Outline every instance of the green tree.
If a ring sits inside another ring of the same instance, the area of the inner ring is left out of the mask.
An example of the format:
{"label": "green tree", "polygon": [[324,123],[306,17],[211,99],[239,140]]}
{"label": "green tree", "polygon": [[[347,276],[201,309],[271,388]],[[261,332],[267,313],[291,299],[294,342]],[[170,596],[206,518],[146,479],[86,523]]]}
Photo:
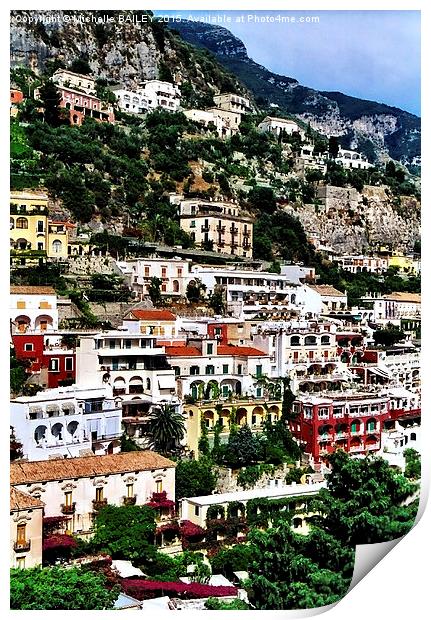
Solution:
{"label": "green tree", "polygon": [[245,466],[253,463],[259,460],[262,454],[262,448],[258,437],[254,435],[248,425],[243,425],[235,433],[230,433],[227,445],[224,452],[224,459],[228,464],[238,466]]}
{"label": "green tree", "polygon": [[148,414],[150,443],[153,449],[164,454],[168,454],[178,447],[185,434],[185,424],[183,416],[175,410],[174,406],[167,403],[159,405]]}
{"label": "green tree", "polygon": [[374,343],[378,346],[390,347],[397,343],[405,340],[406,336],[404,332],[398,328],[397,328],[389,323],[384,329],[379,329],[374,331],[373,335]]}
{"label": "green tree", "polygon": [[338,156],[339,148],[339,143],[338,138],[334,136],[330,136],[329,139],[328,146],[328,150],[330,157],[334,159]]}
{"label": "green tree", "polygon": [[213,293],[209,296],[208,303],[209,307],[213,309],[215,314],[220,315],[224,315],[226,307],[225,298],[225,292],[223,288],[216,286]]}
{"label": "green tree", "polygon": [[[204,417],[202,416],[200,423],[201,434],[198,443],[198,449],[200,457],[204,456],[209,457],[210,453],[210,449],[208,435],[208,429]],[[199,384],[202,385],[204,384]]]}
{"label": "green tree", "polygon": [[175,474],[175,488],[176,500],[186,497],[191,497],[211,494],[216,487],[217,481],[217,477],[214,470],[212,461],[207,457],[201,457],[197,460],[180,460],[177,464]]}
{"label": "green tree", "polygon": [[223,574],[229,578],[233,578],[236,571],[248,571],[250,562],[252,555],[252,550],[250,546],[246,544],[239,544],[229,548],[223,548],[210,558],[211,567],[214,574]]}
{"label": "green tree", "polygon": [[10,609],[23,610],[95,610],[112,609],[119,593],[118,585],[108,589],[106,585],[106,579],[104,575],[73,567],[64,568],[53,567],[49,568],[12,569],[10,583]]}
{"label": "green tree", "polygon": [[62,124],[63,120],[60,108],[61,96],[55,84],[51,80],[47,80],[39,89],[39,96],[44,108],[44,116],[45,122],[54,127],[57,127]]}
{"label": "green tree", "polygon": [[120,448],[121,452],[131,452],[138,451],[142,450],[131,437],[129,437],[124,431],[121,437],[121,444]]}
{"label": "green tree", "polygon": [[324,529],[339,540],[350,545],[384,542],[405,535],[412,527],[417,510],[417,502],[404,503],[410,499],[417,489],[417,484],[410,482],[403,476],[395,472],[383,458],[352,459],[341,449],[327,457],[333,470],[327,477],[327,488],[320,491],[320,499],[322,503],[322,516],[320,523]]}
{"label": "green tree", "polygon": [[87,59],[82,57],[80,57],[73,60],[70,67],[70,71],[85,75],[87,75],[91,74],[91,68],[89,64]]}
{"label": "green tree", "polygon": [[248,610],[249,608],[248,604],[243,600],[238,598],[233,600],[229,602],[222,601],[215,597],[209,597],[205,603],[205,608],[209,610]]}
{"label": "green tree", "polygon": [[14,429],[13,427],[10,427],[10,460],[11,462],[15,460],[19,459],[23,457],[22,444],[17,440]]}
{"label": "green tree", "polygon": [[196,303],[201,301],[206,289],[206,285],[202,283],[200,279],[196,278],[195,280],[188,283],[186,291],[186,296],[189,302]]}
{"label": "green tree", "polygon": [[249,191],[248,198],[248,202],[251,207],[257,209],[262,212],[270,214],[274,213],[277,207],[274,191],[272,188],[264,187],[260,187],[258,186],[253,188]]}
{"label": "green tree", "polygon": [[403,452],[405,459],[406,465],[404,474],[407,479],[418,480],[421,476],[421,462],[420,455],[417,451],[412,448],[408,448]]}
{"label": "green tree", "polygon": [[29,367],[29,363],[23,360],[17,360],[14,350],[11,350],[10,357],[10,389],[11,393],[17,395],[21,393],[26,382],[29,376],[25,370]]}
{"label": "green tree", "polygon": [[162,301],[161,288],[162,280],[157,277],[151,277],[150,284],[148,288],[148,293],[150,297],[151,301],[155,307],[162,305]]}
{"label": "green tree", "polygon": [[132,505],[128,506],[118,506],[108,505],[103,507],[96,513],[94,525],[95,532],[91,542],[94,549],[99,552],[108,554],[115,559],[126,559],[142,563],[149,562],[154,559],[156,551],[153,545],[154,533],[156,528],[154,510],[148,507]]}

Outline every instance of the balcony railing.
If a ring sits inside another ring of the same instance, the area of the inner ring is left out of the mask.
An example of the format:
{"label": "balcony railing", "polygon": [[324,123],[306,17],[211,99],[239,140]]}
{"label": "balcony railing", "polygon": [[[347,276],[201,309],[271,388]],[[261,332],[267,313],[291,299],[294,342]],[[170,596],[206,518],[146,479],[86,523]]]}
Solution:
{"label": "balcony railing", "polygon": [[14,542],[14,551],[17,552],[25,552],[30,550],[31,546],[31,541],[29,540],[20,540],[22,541],[18,541]]}
{"label": "balcony railing", "polygon": [[127,496],[123,496],[123,504],[126,506],[135,505],[136,503],[136,499],[137,499],[136,495],[134,495],[129,497]]}
{"label": "balcony railing", "polygon": [[76,502],[74,502],[70,504],[61,504],[61,512],[64,514],[75,514]]}
{"label": "balcony railing", "polygon": [[209,225],[202,225],[201,228],[201,232],[209,232],[210,228]]}
{"label": "balcony railing", "polygon": [[96,511],[100,510],[102,508],[108,504],[106,497],[105,499],[97,500],[93,500],[92,502],[93,506],[93,510]]}
{"label": "balcony railing", "polygon": [[351,446],[349,452],[362,452],[366,449],[362,446]]}

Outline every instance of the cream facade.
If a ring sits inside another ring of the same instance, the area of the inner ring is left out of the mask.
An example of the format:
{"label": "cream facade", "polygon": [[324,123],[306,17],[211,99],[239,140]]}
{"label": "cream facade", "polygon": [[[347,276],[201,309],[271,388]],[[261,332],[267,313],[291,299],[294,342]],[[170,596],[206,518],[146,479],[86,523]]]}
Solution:
{"label": "cream facade", "polygon": [[133,291],[136,297],[140,299],[144,296],[148,295],[148,290],[153,277],[159,278],[162,282],[160,288],[162,295],[181,297],[185,295],[190,276],[191,261],[179,259],[168,259],[158,258],[144,259],[140,259],[116,262],[117,268],[126,279],[127,283]]}
{"label": "cream facade", "polygon": [[158,80],[147,80],[139,92],[142,96],[148,100],[148,105],[149,109],[155,109],[160,108],[167,111],[174,112],[178,112],[180,105],[180,99],[181,95],[179,87],[169,82]]}
{"label": "cream facade", "polygon": [[341,256],[335,259],[342,269],[351,273],[360,273],[362,272],[375,273],[379,274],[387,271],[389,263],[387,258],[361,255],[355,256]]}
{"label": "cream facade", "polygon": [[218,95],[214,95],[213,99],[216,106],[221,109],[232,112],[236,113],[243,114],[251,112],[250,102],[248,98],[236,94],[228,93],[222,93]]}
{"label": "cream facade", "polygon": [[252,257],[253,237],[253,220],[249,217],[241,215],[237,204],[233,202],[206,201],[199,199],[181,200],[179,210],[181,228],[190,235],[197,246],[205,248],[207,243],[211,243],[214,251],[250,258]]}
{"label": "cream facade", "polygon": [[80,535],[91,534],[95,510],[106,503],[119,506],[129,504],[143,505],[151,500],[152,494],[166,491],[167,499],[175,500],[175,463],[153,452],[141,451],[102,456],[79,457],[74,459],[54,460],[39,462],[12,462],[10,470],[12,487],[20,492],[24,492],[44,503],[44,517],[63,515],[69,518],[65,532]]}
{"label": "cream facade", "polygon": [[42,531],[44,504],[40,499],[33,497],[26,492],[11,487],[10,492],[10,568],[28,569],[42,565]]}
{"label": "cream facade", "polygon": [[345,168],[363,169],[367,169],[374,166],[367,159],[365,156],[358,152],[350,150],[344,149],[340,149],[336,158],[335,159],[336,163],[340,164]]}
{"label": "cream facade", "polygon": [[9,305],[10,311],[10,318],[12,329],[12,333],[42,333],[48,330],[53,331],[58,331],[58,319],[57,296],[53,288],[44,286],[39,287],[27,286],[11,286],[10,291]]}
{"label": "cream facade", "polygon": [[346,310],[348,306],[347,301],[347,293],[339,291],[330,285],[310,285],[310,288],[316,292],[320,297],[322,304],[322,311],[325,313],[329,313],[335,311],[339,311]]}
{"label": "cream facade", "polygon": [[90,76],[76,73],[65,69],[57,69],[52,76],[52,81],[57,85],[63,88],[71,88],[88,94],[95,95],[96,93],[95,79]]}
{"label": "cream facade", "polygon": [[291,135],[294,133],[299,133],[302,138],[306,135],[298,124],[292,120],[268,116],[263,119],[263,121],[258,125],[258,129],[263,132],[270,133],[278,137],[283,133],[287,135]]}
{"label": "cream facade", "polygon": [[195,109],[185,110],[184,113],[186,117],[206,128],[212,127],[221,139],[228,138],[237,133],[240,120],[239,115],[232,113],[225,113],[227,112],[216,108],[212,108],[207,110]]}

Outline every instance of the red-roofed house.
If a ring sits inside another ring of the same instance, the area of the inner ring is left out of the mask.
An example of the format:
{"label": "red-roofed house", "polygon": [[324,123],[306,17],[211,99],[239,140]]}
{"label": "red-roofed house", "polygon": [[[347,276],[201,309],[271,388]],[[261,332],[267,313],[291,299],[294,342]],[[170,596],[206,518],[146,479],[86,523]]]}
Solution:
{"label": "red-roofed house", "polygon": [[263,388],[257,377],[268,376],[270,371],[270,356],[257,348],[247,346],[219,345],[217,339],[207,337],[189,338],[186,346],[167,346],[165,349],[167,357],[175,372],[177,380],[177,393],[181,399],[188,395],[194,399],[209,399],[226,398],[233,394],[254,397],[263,397]]}
{"label": "red-roofed house", "polygon": [[156,336],[157,340],[169,339],[176,336],[178,331],[178,323],[177,316],[168,310],[164,309],[138,309],[129,311],[125,316],[123,320],[139,321],[140,334]]}

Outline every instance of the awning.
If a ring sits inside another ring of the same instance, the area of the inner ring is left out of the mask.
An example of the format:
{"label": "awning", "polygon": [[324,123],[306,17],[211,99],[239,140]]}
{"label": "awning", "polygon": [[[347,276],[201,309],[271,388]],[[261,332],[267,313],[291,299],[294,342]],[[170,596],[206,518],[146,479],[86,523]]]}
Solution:
{"label": "awning", "polygon": [[159,376],[158,378],[159,388],[162,389],[175,389],[175,381],[174,376]]}
{"label": "awning", "polygon": [[143,381],[141,378],[137,377],[136,378],[132,378],[129,383],[129,385],[134,386],[141,386],[143,385]]}
{"label": "awning", "polygon": [[379,368],[377,367],[368,367],[368,370],[373,373],[384,378],[385,378],[389,379],[390,377],[389,373],[387,373]]}

